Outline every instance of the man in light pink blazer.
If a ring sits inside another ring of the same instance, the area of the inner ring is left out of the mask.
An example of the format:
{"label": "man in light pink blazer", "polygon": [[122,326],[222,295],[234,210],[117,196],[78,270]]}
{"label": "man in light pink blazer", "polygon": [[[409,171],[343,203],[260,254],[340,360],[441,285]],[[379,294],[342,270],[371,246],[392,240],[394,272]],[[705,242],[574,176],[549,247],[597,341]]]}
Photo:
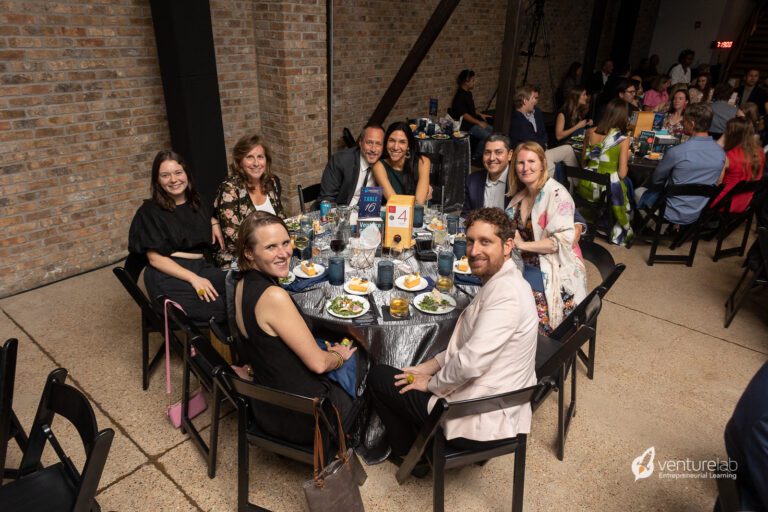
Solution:
{"label": "man in light pink blazer", "polygon": [[[393,456],[405,455],[438,398],[443,397],[453,401],[489,396],[531,386],[536,383],[535,364],[538,318],[531,288],[509,256],[514,246],[512,225],[502,210],[497,208],[484,208],[470,212],[467,221],[467,252],[472,273],[481,279],[484,285],[458,319],[447,349],[432,359],[413,367],[401,370],[383,365],[375,366],[368,378],[376,409],[386,428]],[[531,416],[530,404],[452,420],[445,425],[446,438],[455,448],[474,449],[486,442],[503,439],[530,432]]]}

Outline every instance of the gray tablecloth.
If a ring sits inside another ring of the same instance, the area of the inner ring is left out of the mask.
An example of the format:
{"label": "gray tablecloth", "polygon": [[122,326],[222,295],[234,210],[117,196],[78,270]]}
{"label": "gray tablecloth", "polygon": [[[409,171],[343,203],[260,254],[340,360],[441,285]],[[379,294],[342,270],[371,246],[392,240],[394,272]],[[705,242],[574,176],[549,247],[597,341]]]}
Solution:
{"label": "gray tablecloth", "polygon": [[464,202],[465,186],[466,177],[470,171],[471,158],[470,141],[469,136],[458,139],[439,140],[431,139],[418,139],[419,149],[422,153],[437,154],[442,155],[442,170],[438,185],[443,187],[444,196],[440,196],[441,192],[436,186],[432,198],[433,203],[439,203],[442,197],[444,209],[460,209]]}

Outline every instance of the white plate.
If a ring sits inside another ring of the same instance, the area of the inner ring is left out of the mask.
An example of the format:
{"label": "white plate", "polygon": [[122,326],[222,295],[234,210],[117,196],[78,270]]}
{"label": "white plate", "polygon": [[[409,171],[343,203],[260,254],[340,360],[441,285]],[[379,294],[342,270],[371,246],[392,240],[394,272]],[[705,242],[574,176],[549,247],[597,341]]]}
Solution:
{"label": "white plate", "polygon": [[450,296],[446,294],[442,294],[443,299],[449,302],[449,305],[440,307],[437,311],[429,311],[421,308],[420,303],[424,297],[428,296],[431,292],[427,293],[423,293],[418,295],[414,298],[413,303],[414,307],[423,313],[436,315],[448,313],[452,311],[456,308],[456,301]]}
{"label": "white plate", "polygon": [[472,275],[471,268],[470,268],[466,271],[462,271],[457,268],[458,262],[459,261],[455,261],[454,263],[453,270],[455,273],[459,274],[468,275]]}
{"label": "white plate", "polygon": [[285,279],[285,281],[279,280],[279,284],[283,286],[289,285],[295,281],[296,277],[294,273],[290,271],[289,271],[288,275]]}
{"label": "white plate", "polygon": [[414,292],[419,291],[424,289],[429,285],[425,278],[420,276],[420,280],[419,284],[413,287],[409,288],[404,285],[405,281],[406,275],[400,277],[395,280],[395,285],[400,289],[406,291]]}
{"label": "white plate", "polygon": [[303,278],[305,279],[318,277],[322,275],[325,271],[325,267],[322,265],[314,262],[314,266],[316,270],[316,274],[314,276],[310,276],[304,273],[301,269],[301,264],[298,265],[292,270],[296,277]]}
{"label": "white plate", "polygon": [[341,295],[341,297],[346,297],[357,302],[361,303],[363,308],[361,312],[351,315],[347,316],[339,314],[334,312],[329,309],[331,304],[334,299],[328,300],[325,306],[326,311],[331,315],[338,318],[345,319],[353,319],[361,316],[367,313],[370,309],[370,304],[367,299],[359,296],[345,295]]}
{"label": "white plate", "polygon": [[353,290],[349,287],[350,281],[345,282],[343,287],[344,291],[350,294],[355,295],[367,295],[375,290],[375,285],[372,281],[368,281],[368,289],[366,292],[362,292],[355,290]]}

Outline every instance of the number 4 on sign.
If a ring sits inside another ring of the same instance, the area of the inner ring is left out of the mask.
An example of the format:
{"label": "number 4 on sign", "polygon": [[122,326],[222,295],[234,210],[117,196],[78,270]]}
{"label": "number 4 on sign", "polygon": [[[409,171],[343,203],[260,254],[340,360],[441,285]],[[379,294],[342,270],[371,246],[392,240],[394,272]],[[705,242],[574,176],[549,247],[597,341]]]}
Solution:
{"label": "number 4 on sign", "polygon": [[398,220],[404,223],[407,223],[408,217],[408,211],[407,209],[403,209],[401,213],[397,216]]}

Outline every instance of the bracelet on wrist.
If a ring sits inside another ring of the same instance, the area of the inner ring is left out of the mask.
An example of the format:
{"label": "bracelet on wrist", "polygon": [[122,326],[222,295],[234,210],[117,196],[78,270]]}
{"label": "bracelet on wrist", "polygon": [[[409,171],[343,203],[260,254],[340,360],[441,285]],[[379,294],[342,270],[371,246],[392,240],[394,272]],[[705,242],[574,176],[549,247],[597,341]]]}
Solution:
{"label": "bracelet on wrist", "polygon": [[337,359],[337,363],[333,370],[339,369],[344,363],[345,362],[343,356],[339,353],[335,351],[331,351],[330,353],[334,355]]}

